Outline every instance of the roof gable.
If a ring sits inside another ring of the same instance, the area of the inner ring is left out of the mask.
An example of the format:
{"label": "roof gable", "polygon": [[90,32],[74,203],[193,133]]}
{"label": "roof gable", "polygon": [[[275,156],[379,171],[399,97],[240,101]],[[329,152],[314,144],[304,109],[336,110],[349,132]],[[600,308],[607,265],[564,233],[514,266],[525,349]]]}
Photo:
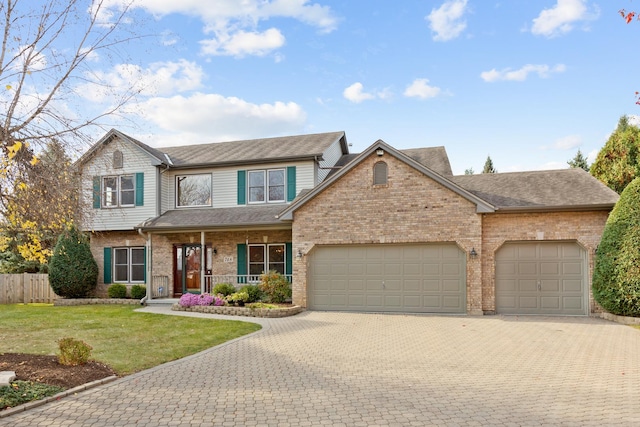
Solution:
{"label": "roof gable", "polygon": [[97,142],[75,162],[76,166],[81,166],[83,165],[92,158],[96,156],[101,149],[116,139],[120,139],[120,140],[135,146],[148,155],[152,159],[152,164],[157,165],[164,164],[166,163],[166,159],[163,153],[121,132],[114,129],[111,129]]}
{"label": "roof gable", "polygon": [[339,170],[328,178],[321,184],[312,190],[296,199],[289,207],[282,211],[278,217],[285,220],[291,220],[293,217],[293,212],[320,193],[350,171],[364,160],[375,153],[379,150],[383,150],[384,153],[389,154],[437,182],[441,185],[457,194],[463,198],[475,204],[477,212],[493,212],[494,208],[490,204],[459,186],[445,177],[427,167],[400,151],[390,146],[380,139],[354,158],[346,164]]}

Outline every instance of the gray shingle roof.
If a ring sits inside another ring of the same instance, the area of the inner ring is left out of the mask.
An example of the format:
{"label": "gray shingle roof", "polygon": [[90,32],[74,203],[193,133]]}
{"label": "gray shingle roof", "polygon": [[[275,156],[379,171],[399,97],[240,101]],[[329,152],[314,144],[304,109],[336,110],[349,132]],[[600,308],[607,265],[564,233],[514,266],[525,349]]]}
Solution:
{"label": "gray shingle roof", "polygon": [[611,208],[619,198],[618,194],[580,168],[571,169],[506,173],[467,175],[449,177],[452,181],[501,210],[523,210],[564,209]]}
{"label": "gray shingle roof", "polygon": [[243,206],[227,208],[210,208],[182,209],[170,210],[158,217],[151,219],[140,225],[140,227],[146,230],[171,229],[201,229],[230,228],[243,226],[270,225],[274,225],[283,226],[282,222],[276,219],[277,215],[288,206],[280,203],[276,205],[269,205]]}
{"label": "gray shingle roof", "polygon": [[186,167],[207,164],[211,165],[220,164],[246,163],[294,159],[311,158],[322,155],[329,146],[344,137],[344,152],[346,152],[346,137],[344,132],[335,132],[279,137],[205,144],[158,148],[164,153],[168,154],[175,167]]}
{"label": "gray shingle roof", "polygon": [[401,152],[426,167],[444,176],[451,176],[453,175],[448,156],[444,146],[440,146],[436,147],[429,147],[398,150]]}

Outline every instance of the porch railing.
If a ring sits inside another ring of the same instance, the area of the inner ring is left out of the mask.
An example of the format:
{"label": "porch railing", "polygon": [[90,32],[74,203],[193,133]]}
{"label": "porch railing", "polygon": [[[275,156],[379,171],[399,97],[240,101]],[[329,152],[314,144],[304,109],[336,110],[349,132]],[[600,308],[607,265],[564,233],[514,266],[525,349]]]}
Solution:
{"label": "porch railing", "polygon": [[[220,283],[229,283],[237,288],[241,288],[243,286],[247,284],[259,284],[261,275],[205,275],[204,277],[205,281],[204,290],[205,293],[211,293],[213,288]],[[292,275],[285,275],[285,278],[292,284]]]}

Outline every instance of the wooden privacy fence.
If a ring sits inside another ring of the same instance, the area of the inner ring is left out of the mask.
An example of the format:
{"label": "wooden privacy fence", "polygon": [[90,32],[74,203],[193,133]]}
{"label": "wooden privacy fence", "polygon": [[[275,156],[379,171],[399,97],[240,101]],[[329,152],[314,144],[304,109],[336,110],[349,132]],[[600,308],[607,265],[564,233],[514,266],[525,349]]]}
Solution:
{"label": "wooden privacy fence", "polygon": [[55,299],[59,298],[53,291],[48,280],[48,275],[44,274],[0,274],[0,304],[29,303],[52,303]]}

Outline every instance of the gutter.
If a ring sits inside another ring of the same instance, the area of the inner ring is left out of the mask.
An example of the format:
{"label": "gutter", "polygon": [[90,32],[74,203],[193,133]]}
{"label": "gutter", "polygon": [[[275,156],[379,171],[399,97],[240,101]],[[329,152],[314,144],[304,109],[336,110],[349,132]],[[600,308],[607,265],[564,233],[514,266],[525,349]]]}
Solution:
{"label": "gutter", "polygon": [[503,207],[498,207],[494,213],[524,213],[529,212],[533,213],[550,212],[573,212],[596,211],[607,211],[613,209],[615,204],[608,203],[606,204],[576,205],[569,205],[547,206],[542,205],[536,206]]}

